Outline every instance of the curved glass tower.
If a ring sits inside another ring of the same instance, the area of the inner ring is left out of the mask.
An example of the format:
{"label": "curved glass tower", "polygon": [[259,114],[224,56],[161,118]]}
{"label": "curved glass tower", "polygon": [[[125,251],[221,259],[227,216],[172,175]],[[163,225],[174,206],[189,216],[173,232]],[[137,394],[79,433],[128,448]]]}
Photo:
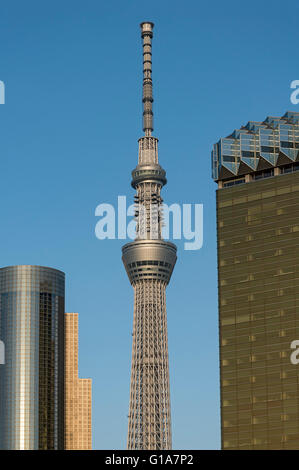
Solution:
{"label": "curved glass tower", "polygon": [[127,449],[171,449],[171,427],[167,327],[165,290],[170,280],[176,260],[176,245],[162,240],[162,199],[160,193],[162,188],[166,183],[166,174],[158,161],[158,139],[152,136],[153,127],[151,62],[151,42],[153,34],[153,23],[146,22],[141,24],[143,48],[143,128],[145,135],[139,139],[139,156],[138,165],[132,173],[132,185],[136,192],[135,198],[136,208],[136,238],[134,242],[126,244],[123,248],[123,261],[135,294],[133,334],[133,344],[128,435]]}
{"label": "curved glass tower", "polygon": [[0,268],[0,338],[5,346],[5,364],[0,366],[0,449],[24,450],[45,449],[63,449],[64,443],[64,306],[65,276],[63,272],[46,267],[25,265]]}

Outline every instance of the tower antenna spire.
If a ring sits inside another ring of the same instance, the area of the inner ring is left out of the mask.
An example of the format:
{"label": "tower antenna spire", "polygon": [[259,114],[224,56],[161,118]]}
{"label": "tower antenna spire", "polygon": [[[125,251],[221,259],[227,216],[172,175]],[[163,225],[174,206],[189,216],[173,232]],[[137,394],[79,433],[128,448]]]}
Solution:
{"label": "tower antenna spire", "polygon": [[150,136],[153,130],[153,103],[152,80],[152,42],[154,23],[150,22],[143,22],[140,24],[141,30],[141,35],[143,42],[143,130],[146,136]]}
{"label": "tower antenna spire", "polygon": [[134,289],[134,310],[132,358],[127,448],[136,450],[141,449],[149,450],[171,449],[172,444],[170,398],[168,352],[166,301],[166,288],[169,283],[176,261],[176,247],[173,243],[163,240],[162,234],[163,214],[163,202],[161,191],[166,182],[166,172],[160,165],[158,159],[158,139],[151,135],[153,128],[152,93],[151,42],[153,35],[153,23],[144,21],[141,25],[141,34],[143,41],[143,129],[146,134],[139,139],[139,149],[138,164],[132,172],[131,186],[137,191],[134,197],[135,203],[136,233],[135,241],[128,243],[122,247],[122,257],[130,282]]}

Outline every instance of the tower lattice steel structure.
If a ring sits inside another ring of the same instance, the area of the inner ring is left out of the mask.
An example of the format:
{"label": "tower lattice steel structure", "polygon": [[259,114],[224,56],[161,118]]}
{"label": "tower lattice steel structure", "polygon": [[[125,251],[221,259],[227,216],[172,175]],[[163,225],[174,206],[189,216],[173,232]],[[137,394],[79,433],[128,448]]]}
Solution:
{"label": "tower lattice steel structure", "polygon": [[140,25],[143,45],[143,128],[145,135],[139,139],[139,155],[138,164],[132,173],[132,186],[136,191],[135,199],[136,209],[136,240],[122,247],[124,264],[135,295],[134,307],[133,338],[128,436],[127,449],[171,449],[171,425],[169,379],[166,303],[166,287],[169,283],[176,260],[176,245],[162,240],[162,199],[160,193],[162,188],[166,183],[166,173],[158,162],[158,139],[152,136],[153,126],[152,64],[151,43],[153,35],[153,23],[145,22]]}

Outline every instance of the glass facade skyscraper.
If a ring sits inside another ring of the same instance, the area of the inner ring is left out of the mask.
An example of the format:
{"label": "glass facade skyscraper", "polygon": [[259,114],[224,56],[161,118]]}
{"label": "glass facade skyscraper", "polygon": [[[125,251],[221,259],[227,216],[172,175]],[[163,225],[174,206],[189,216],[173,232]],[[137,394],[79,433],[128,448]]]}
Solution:
{"label": "glass facade skyscraper", "polygon": [[299,449],[299,365],[292,364],[290,357],[292,352],[291,343],[299,337],[299,113],[286,113],[282,118],[268,117],[264,122],[251,122],[215,144],[212,156],[213,176],[218,185],[217,197],[218,273],[219,299],[221,413],[222,449]]}
{"label": "glass facade skyscraper", "polygon": [[0,268],[0,338],[5,346],[5,364],[0,366],[0,449],[24,450],[43,449],[63,449],[64,445],[64,311],[65,277],[63,272],[46,267],[25,265]]}

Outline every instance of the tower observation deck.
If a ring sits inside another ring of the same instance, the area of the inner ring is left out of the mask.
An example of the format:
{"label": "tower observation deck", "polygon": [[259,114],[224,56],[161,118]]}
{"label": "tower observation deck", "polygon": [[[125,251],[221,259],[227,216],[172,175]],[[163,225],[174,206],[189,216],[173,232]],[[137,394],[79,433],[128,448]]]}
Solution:
{"label": "tower observation deck", "polygon": [[158,163],[158,139],[152,136],[153,128],[152,58],[153,23],[145,22],[141,24],[141,35],[143,43],[143,126],[144,136],[139,139],[139,154],[137,167],[132,172],[132,186],[136,191],[135,199],[136,235],[135,241],[124,245],[122,249],[122,259],[130,281],[134,289],[134,305],[133,338],[130,396],[127,449],[141,449],[150,450],[171,449],[171,425],[167,327],[166,304],[166,287],[169,283],[176,260],[176,245],[162,240],[162,222],[163,224],[161,189],[166,183],[166,172]]}

